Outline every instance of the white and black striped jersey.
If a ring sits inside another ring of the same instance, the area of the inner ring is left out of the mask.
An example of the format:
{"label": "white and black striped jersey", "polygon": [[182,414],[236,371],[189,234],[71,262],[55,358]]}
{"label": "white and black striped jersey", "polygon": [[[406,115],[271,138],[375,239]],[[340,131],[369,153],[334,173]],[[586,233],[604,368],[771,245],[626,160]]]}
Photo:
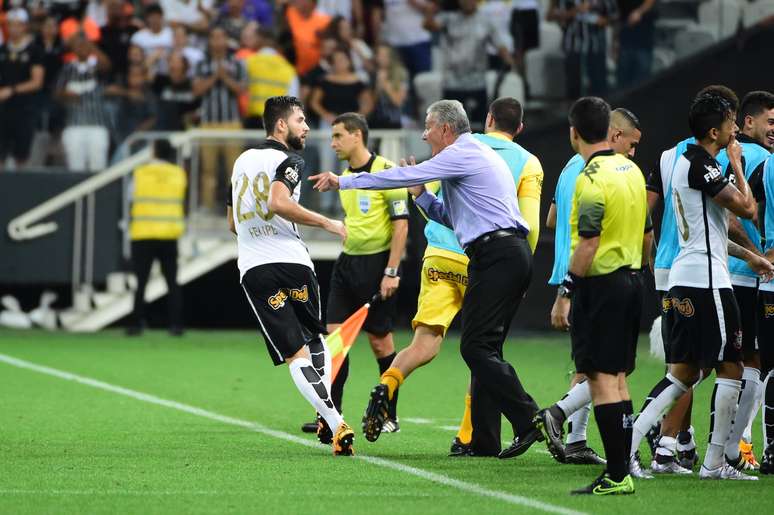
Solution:
{"label": "white and black striped jersey", "polygon": [[253,267],[270,263],[296,263],[314,268],[307,247],[303,242],[294,223],[284,219],[269,210],[268,201],[271,182],[279,181],[286,185],[295,201],[299,202],[304,162],[303,158],[287,149],[283,144],[268,139],[264,144],[257,148],[247,150],[235,161],[231,178],[231,196],[229,204],[232,208],[233,220],[237,230],[238,250],[238,265],[240,272],[240,278]]}
{"label": "white and black striped jersey", "polygon": [[711,199],[729,184],[716,160],[702,147],[691,144],[678,160],[673,172],[672,181],[672,199],[680,249],[670,271],[668,288],[675,286],[683,286],[715,289],[732,287],[728,267],[728,226],[726,209]]}

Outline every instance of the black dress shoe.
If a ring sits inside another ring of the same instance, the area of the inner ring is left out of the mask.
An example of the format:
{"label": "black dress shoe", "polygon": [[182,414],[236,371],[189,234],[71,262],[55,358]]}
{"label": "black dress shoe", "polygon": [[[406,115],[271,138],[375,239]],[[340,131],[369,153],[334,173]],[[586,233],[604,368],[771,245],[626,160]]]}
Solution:
{"label": "black dress shoe", "polygon": [[506,459],[516,457],[526,452],[533,443],[544,440],[544,438],[540,431],[535,427],[534,427],[522,436],[516,436],[509,447],[500,452],[497,458]]}
{"label": "black dress shoe", "polygon": [[455,437],[452,442],[448,456],[451,457],[458,457],[467,456],[471,452],[471,448],[470,444],[465,444],[461,442],[459,438]]}

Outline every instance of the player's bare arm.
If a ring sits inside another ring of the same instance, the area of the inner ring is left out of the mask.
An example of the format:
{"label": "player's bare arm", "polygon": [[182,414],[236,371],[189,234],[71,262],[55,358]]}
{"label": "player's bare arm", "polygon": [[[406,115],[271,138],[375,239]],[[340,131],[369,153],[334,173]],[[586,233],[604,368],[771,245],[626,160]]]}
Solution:
{"label": "player's bare arm", "polygon": [[[401,259],[405,249],[408,231],[408,220],[404,219],[392,220],[392,237],[389,255],[386,268],[397,269],[400,264]],[[392,276],[385,274],[380,285],[380,294],[384,300],[394,295],[398,289],[400,280],[400,276]]]}
{"label": "player's bare arm", "polygon": [[762,255],[754,243],[750,239],[747,233],[736,216],[729,212],[728,215],[728,235],[730,240],[747,250],[757,255]]}
{"label": "player's bare arm", "polygon": [[549,212],[548,212],[545,224],[548,229],[554,230],[556,227],[556,221],[557,217],[556,212],[556,205],[553,201],[549,208]]}
{"label": "player's bare arm", "polygon": [[342,221],[330,219],[320,214],[305,208],[293,200],[291,196],[291,192],[285,184],[279,181],[276,181],[271,184],[268,202],[270,211],[287,220],[298,224],[321,228],[329,232],[340,236],[342,240],[346,238],[346,228]]}
{"label": "player's bare arm", "polygon": [[227,206],[227,221],[230,232],[231,232],[236,235],[237,233],[236,226],[233,217],[233,211],[231,206]]}
{"label": "player's bare arm", "polygon": [[[599,236],[588,238],[580,236],[575,250],[572,255],[569,270],[568,276],[579,278],[583,278],[587,274],[599,246],[600,240]],[[570,298],[557,294],[551,313],[551,322],[553,327],[560,330],[566,331],[570,328],[569,319],[570,304]]]}
{"label": "player's bare arm", "polygon": [[756,252],[753,252],[730,240],[728,242],[728,252],[730,256],[734,256],[747,262],[750,267],[760,278],[764,282],[769,282],[774,276],[774,266],[768,257],[763,256]]}

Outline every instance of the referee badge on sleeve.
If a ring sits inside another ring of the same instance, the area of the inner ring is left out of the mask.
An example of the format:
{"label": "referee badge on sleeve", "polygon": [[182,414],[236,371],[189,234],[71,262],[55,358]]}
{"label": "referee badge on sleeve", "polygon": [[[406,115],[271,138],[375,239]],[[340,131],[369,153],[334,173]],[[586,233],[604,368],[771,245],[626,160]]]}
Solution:
{"label": "referee badge on sleeve", "polygon": [[407,205],[404,200],[393,200],[392,203],[392,208],[395,216],[400,216],[408,214]]}
{"label": "referee badge on sleeve", "polygon": [[371,205],[371,201],[370,197],[366,194],[358,195],[358,203],[361,213],[366,214],[370,209]]}

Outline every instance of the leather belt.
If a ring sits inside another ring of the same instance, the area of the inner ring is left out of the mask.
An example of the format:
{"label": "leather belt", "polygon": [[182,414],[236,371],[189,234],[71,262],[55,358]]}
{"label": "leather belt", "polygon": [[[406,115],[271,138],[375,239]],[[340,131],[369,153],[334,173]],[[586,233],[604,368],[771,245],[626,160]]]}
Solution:
{"label": "leather belt", "polygon": [[465,248],[465,253],[470,257],[487,244],[495,240],[507,237],[514,236],[522,239],[526,238],[526,231],[522,228],[509,228],[507,229],[500,229],[486,233],[478,237]]}

